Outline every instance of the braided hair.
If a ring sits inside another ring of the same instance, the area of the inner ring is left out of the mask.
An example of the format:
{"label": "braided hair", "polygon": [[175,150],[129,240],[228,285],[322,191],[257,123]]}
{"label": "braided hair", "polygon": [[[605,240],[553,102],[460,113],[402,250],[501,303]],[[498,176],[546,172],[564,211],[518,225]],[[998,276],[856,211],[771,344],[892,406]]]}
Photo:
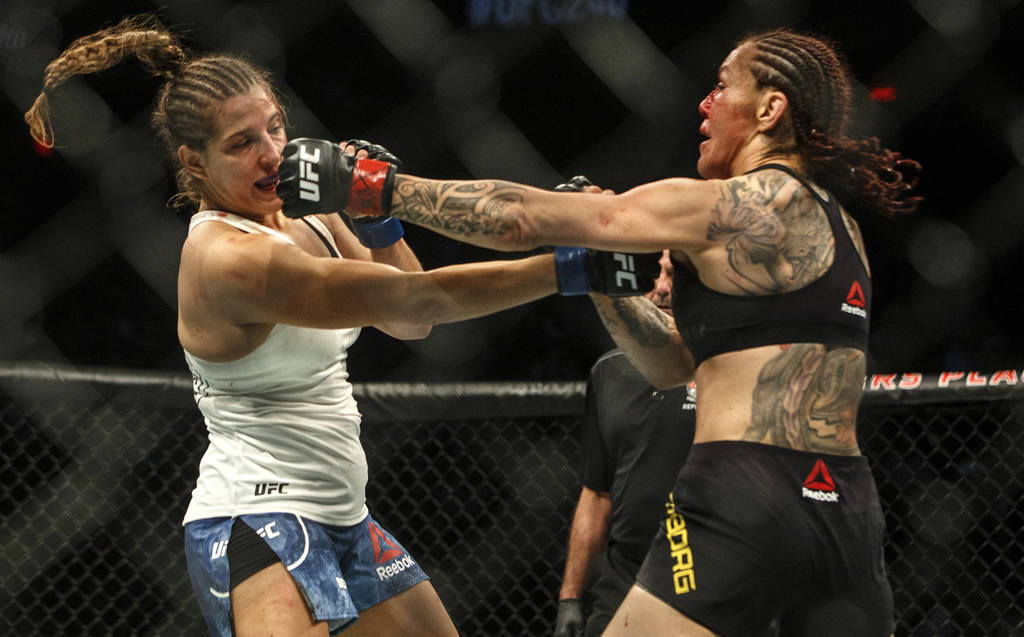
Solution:
{"label": "braided hair", "polygon": [[[217,106],[227,99],[248,93],[254,88],[263,88],[280,105],[280,100],[273,88],[269,72],[238,56],[219,53],[192,55],[177,37],[152,14],[126,17],[116,25],[77,39],[46,67],[42,91],[25,115],[32,137],[47,148],[54,145],[49,99],[56,89],[74,76],[99,72],[118,64],[133,55],[150,74],[164,80],[150,122],[172,160],[177,164],[177,150],[182,145],[201,151],[216,132],[215,118]],[[200,182],[179,165],[176,174],[178,190],[173,203],[198,203],[201,197]]]}
{"label": "braided hair", "polygon": [[750,44],[753,49],[751,71],[760,88],[775,88],[787,96],[790,107],[790,122],[782,127],[782,132],[791,132],[795,147],[775,150],[797,152],[803,157],[810,178],[829,190],[852,212],[871,211],[890,216],[914,211],[922,198],[909,195],[916,184],[921,168],[920,164],[882,146],[877,137],[851,138],[846,134],[852,108],[852,84],[848,67],[834,44],[821,36],[798,33],[788,29],[777,29],[745,37],[738,45]]}

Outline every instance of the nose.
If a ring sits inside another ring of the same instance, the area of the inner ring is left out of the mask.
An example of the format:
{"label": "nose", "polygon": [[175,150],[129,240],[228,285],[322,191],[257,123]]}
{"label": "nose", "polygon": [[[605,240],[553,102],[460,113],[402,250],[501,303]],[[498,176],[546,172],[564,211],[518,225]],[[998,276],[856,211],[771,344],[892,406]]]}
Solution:
{"label": "nose", "polygon": [[668,305],[671,301],[672,285],[672,276],[663,269],[662,272],[654,283],[654,287],[649,294],[649,299],[656,304],[660,306]]}
{"label": "nose", "polygon": [[698,111],[702,116],[706,117],[710,109],[711,104],[713,100],[715,91],[713,90],[698,104]]}
{"label": "nose", "polygon": [[261,141],[260,155],[261,161],[266,165],[276,168],[281,163],[284,143],[280,142],[269,135],[264,135]]}

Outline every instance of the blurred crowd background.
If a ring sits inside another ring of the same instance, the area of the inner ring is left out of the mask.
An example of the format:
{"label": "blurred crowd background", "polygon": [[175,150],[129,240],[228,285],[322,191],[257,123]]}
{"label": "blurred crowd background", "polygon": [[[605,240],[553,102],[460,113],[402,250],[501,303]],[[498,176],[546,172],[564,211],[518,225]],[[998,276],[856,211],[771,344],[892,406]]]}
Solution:
{"label": "blurred crowd background", "polygon": [[[617,191],[671,176],[696,176],[698,104],[715,81],[716,68],[738,38],[750,31],[786,25],[831,36],[839,42],[858,80],[856,135],[872,135],[924,165],[919,191],[926,201],[913,217],[860,219],[873,267],[875,298],[869,372],[925,372],[1010,369],[1022,364],[1020,271],[1024,270],[1024,75],[1021,71],[1024,10],[1018,0],[863,0],[851,3],[803,0],[740,0],[706,3],[611,0],[313,0],[230,2],[223,0],[5,0],[0,6],[0,118],[5,134],[0,195],[0,361],[44,361],[84,366],[186,371],[175,333],[175,272],[189,212],[167,207],[174,190],[171,167],[147,125],[157,85],[135,62],[69,84],[57,99],[59,149],[48,152],[34,144],[21,117],[40,90],[44,66],[70,41],[134,13],[157,11],[197,49],[242,52],[273,71],[290,110],[292,136],[370,139],[397,153],[409,173],[433,178],[502,178],[550,188],[576,173]],[[399,343],[369,328],[351,352],[350,368],[355,381],[580,380],[611,343],[587,298],[552,298],[486,318],[440,326],[425,340]],[[458,262],[519,256],[481,250],[407,225],[407,237],[427,268]]]}

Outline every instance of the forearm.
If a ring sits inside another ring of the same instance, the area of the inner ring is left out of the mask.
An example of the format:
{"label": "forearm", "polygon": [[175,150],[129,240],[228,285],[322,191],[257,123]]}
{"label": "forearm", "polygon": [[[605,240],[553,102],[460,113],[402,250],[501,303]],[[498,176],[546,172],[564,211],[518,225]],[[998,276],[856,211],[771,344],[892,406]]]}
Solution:
{"label": "forearm", "polygon": [[418,307],[414,316],[423,316],[432,323],[446,323],[475,318],[540,299],[558,291],[553,255],[546,254],[515,260],[462,264],[434,269],[417,276],[426,279],[425,283],[415,282],[406,292],[413,305]]}
{"label": "forearm", "polygon": [[673,319],[644,297],[612,298],[597,294],[590,294],[592,299],[607,330],[616,344],[625,354],[630,361],[653,386],[664,389],[685,384],[692,380],[694,372],[693,358],[676,328]]}
{"label": "forearm", "polygon": [[396,177],[390,213],[394,217],[422,226],[449,237],[465,240],[475,245],[500,250],[518,250],[533,248],[522,211],[522,205],[529,187],[497,180],[479,181],[446,181],[430,180],[401,174]]}
{"label": "forearm", "polygon": [[558,599],[579,599],[582,595],[588,571],[595,557],[605,546],[611,506],[609,494],[598,493],[584,487],[574,515],[568,543],[566,564]]}

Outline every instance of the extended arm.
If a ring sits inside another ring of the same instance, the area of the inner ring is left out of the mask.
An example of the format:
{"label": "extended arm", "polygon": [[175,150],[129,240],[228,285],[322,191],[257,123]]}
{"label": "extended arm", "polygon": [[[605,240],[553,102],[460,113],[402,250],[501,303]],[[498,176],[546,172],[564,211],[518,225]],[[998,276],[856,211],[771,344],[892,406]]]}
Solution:
{"label": "extended arm", "polygon": [[710,211],[719,195],[717,186],[705,180],[669,179],[645,185],[614,196],[585,193],[560,193],[500,180],[455,181],[432,180],[396,173],[392,165],[369,159],[354,159],[327,142],[299,138],[285,146],[278,188],[285,214],[293,217],[342,209],[354,217],[385,217],[389,215],[479,246],[508,251],[531,249],[543,245],[571,245],[617,252],[648,253],[666,248],[699,251],[711,245],[707,232]]}
{"label": "extended arm", "polygon": [[557,291],[553,255],[541,255],[513,261],[497,261],[450,266],[426,272],[404,272],[384,264],[347,259],[323,259],[313,257],[296,247],[262,235],[241,233],[221,224],[203,224],[191,234],[183,249],[180,292],[186,308],[197,308],[227,323],[239,326],[280,323],[322,328],[358,327],[393,322],[434,324],[469,319],[535,300]]}

